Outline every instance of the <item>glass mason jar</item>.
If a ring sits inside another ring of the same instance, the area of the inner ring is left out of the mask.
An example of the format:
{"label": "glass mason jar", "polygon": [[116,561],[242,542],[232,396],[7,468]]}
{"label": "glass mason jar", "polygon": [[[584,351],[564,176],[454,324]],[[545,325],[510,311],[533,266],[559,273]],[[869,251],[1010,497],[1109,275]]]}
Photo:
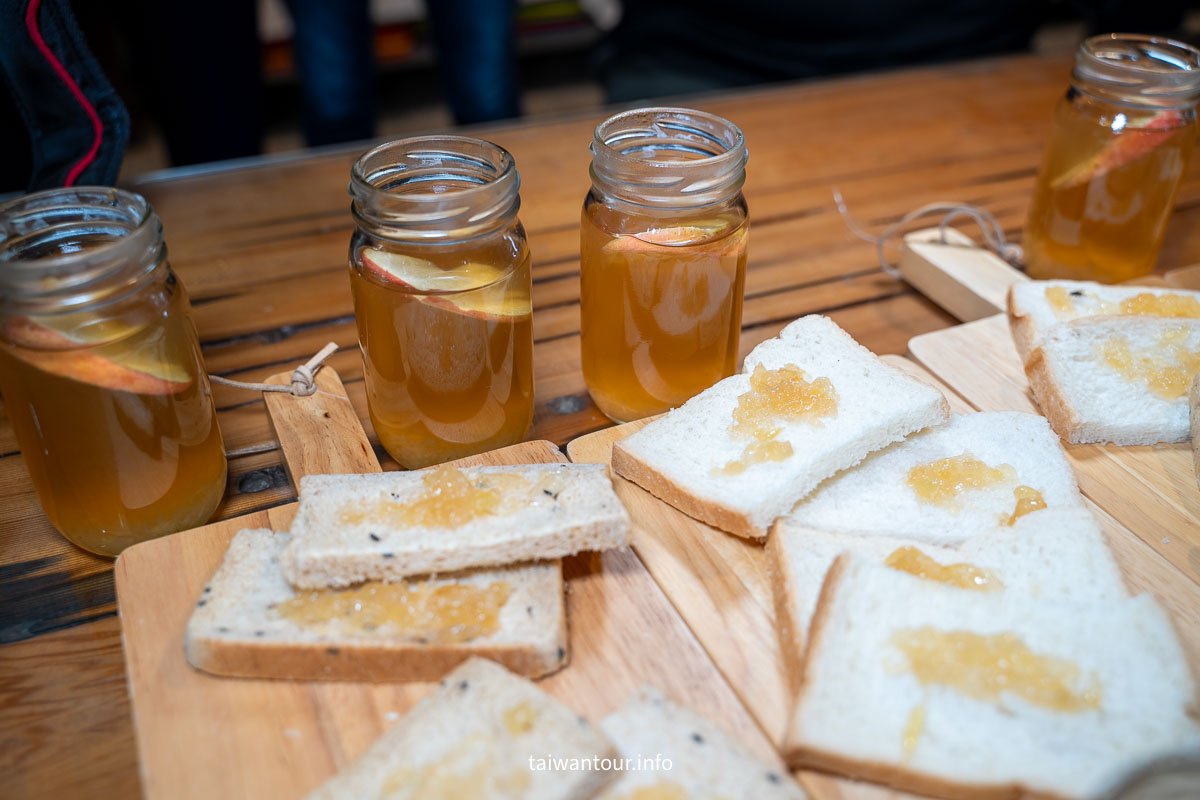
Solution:
{"label": "glass mason jar", "polygon": [[168,265],[160,220],[144,198],[129,192],[97,186],[40,191],[0,206],[0,390],[20,448],[47,518],[68,540],[94,553],[115,556],[128,545],[206,523],[224,494],[227,466],[209,383],[204,370],[186,292]]}
{"label": "glass mason jar", "polygon": [[592,144],[591,189],[583,205],[581,225],[581,331],[582,369],[589,392],[601,411],[615,421],[626,422],[666,411],[736,371],[749,224],[747,207],[741,192],[748,154],[742,133],[736,126],[718,116],[682,108],[643,108],[615,115],[596,127]]}
{"label": "glass mason jar", "polygon": [[1053,131],[1042,164],[1024,234],[1025,257],[1029,275],[1038,279],[1058,278],[1120,282],[1148,274],[1153,269],[1174,200],[1197,138],[1196,104],[1200,91],[1200,51],[1180,42],[1133,34],[1111,34],[1089,38],[1080,46],[1067,94],[1055,111]]}
{"label": "glass mason jar", "polygon": [[350,187],[356,229],[349,247],[350,275],[371,420],[385,450],[405,468],[417,468],[521,442],[532,420],[533,398],[530,253],[519,218],[519,176],[510,153],[490,142],[459,136],[429,136],[395,141],[366,152],[353,166]]}

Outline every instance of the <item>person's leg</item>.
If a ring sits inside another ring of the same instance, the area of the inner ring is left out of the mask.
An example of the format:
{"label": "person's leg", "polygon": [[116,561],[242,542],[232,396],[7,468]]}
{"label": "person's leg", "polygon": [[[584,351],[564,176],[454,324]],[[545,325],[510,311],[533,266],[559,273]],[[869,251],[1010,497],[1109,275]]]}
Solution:
{"label": "person's leg", "polygon": [[515,0],[428,0],[427,4],[447,95],[456,120],[461,125],[519,116],[520,110],[515,49]]}
{"label": "person's leg", "polygon": [[309,146],[371,138],[374,134],[375,116],[375,64],[369,4],[365,0],[286,0],[294,23],[293,52],[297,63],[304,102],[304,128]]}

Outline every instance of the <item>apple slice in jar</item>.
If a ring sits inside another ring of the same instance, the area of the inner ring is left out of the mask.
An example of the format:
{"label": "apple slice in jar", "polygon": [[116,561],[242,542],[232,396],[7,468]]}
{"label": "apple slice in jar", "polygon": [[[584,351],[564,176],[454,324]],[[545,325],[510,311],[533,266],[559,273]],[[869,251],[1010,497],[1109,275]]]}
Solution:
{"label": "apple slice in jar", "polygon": [[474,261],[451,269],[444,269],[425,259],[380,251],[365,250],[362,254],[363,266],[379,280],[396,286],[409,293],[420,302],[482,319],[501,319],[521,317],[531,313],[531,299],[525,287],[512,287],[505,280],[512,270]]}
{"label": "apple slice in jar", "polygon": [[680,255],[676,248],[688,248],[688,254],[714,255],[722,257],[736,253],[744,240],[748,227],[744,225],[730,235],[717,238],[731,224],[726,220],[717,219],[680,226],[654,229],[633,234],[620,235],[604,245],[602,251],[608,253],[640,253],[664,255]]}
{"label": "apple slice in jar", "polygon": [[1111,171],[1146,155],[1175,135],[1183,128],[1191,126],[1179,111],[1164,111],[1146,120],[1131,123],[1104,144],[1102,148],[1091,156],[1077,163],[1053,180],[1052,187],[1061,190],[1081,185],[1105,176]]}
{"label": "apple slice in jar", "polygon": [[22,316],[8,318],[0,326],[0,338],[12,345],[7,349],[13,356],[45,372],[106,389],[144,395],[174,395],[191,385],[192,379],[186,369],[133,347],[121,351],[118,347],[101,346],[101,342],[114,341],[129,337],[112,336],[110,330],[105,338],[73,336],[54,326]]}

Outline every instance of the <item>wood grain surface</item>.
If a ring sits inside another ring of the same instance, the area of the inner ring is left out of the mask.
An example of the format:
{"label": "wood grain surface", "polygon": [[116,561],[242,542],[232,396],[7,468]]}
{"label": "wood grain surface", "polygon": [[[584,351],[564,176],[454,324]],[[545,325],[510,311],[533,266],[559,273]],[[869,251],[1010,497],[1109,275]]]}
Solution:
{"label": "wood grain surface", "polygon": [[[876,352],[903,352],[910,337],[954,324],[950,316],[878,268],[873,246],[849,235],[829,196],[838,185],[858,223],[876,232],[922,202],[950,200],[981,204],[996,214],[1011,238],[1019,232],[1056,101],[1065,89],[1069,63],[1065,59],[1019,56],[696,98],[692,105],[724,115],[744,129],[751,154],[745,191],[753,221],[747,273],[743,352],[799,314],[823,311]],[[359,420],[367,418],[346,270],[351,223],[346,183],[359,147],[207,170],[163,174],[128,187],[147,195],[162,218],[172,263],[193,297],[196,321],[209,371],[255,381],[300,363],[331,339],[342,348],[329,362],[340,372]],[[36,747],[40,757],[6,765],[13,796],[129,796],[133,761],[128,712],[117,648],[112,562],[75,549],[59,537],[40,510],[6,415],[0,417],[0,644],[0,685],[6,693],[0,719],[4,756]],[[529,436],[561,443],[608,425],[586,396],[578,358],[578,212],[588,185],[586,144],[604,112],[472,129],[512,151],[522,175],[522,213],[533,255],[535,322],[535,421]],[[219,520],[284,504],[295,498],[260,395],[218,386],[219,418],[229,451],[259,450],[232,457],[228,492],[216,516]],[[1159,263],[1164,269],[1200,262],[1200,164],[1196,160],[1183,183]],[[394,468],[366,423],[369,438],[385,468]]]}
{"label": "wood grain surface", "polygon": [[[143,790],[148,798],[298,798],[357,757],[389,724],[432,688],[432,684],[317,682],[220,678],[194,670],[183,658],[183,631],[202,589],[238,528],[265,524],[280,530],[291,524],[292,504],[241,519],[229,520],[131,547],[118,559],[116,573]],[[595,722],[614,709],[647,681],[717,722],[767,762],[782,770],[777,754],[638,559],[626,548],[601,554],[585,554],[565,560],[571,652],[569,666],[538,684]],[[323,471],[332,463],[372,472],[373,458],[359,455],[353,431],[345,439],[346,456],[330,455],[343,444],[325,436],[326,450],[289,446],[302,438],[322,434],[311,425],[327,423],[326,410],[345,400],[330,390],[308,398],[279,397],[272,414],[294,476]],[[565,458],[552,443],[535,440],[460,461],[462,465],[555,462]]]}

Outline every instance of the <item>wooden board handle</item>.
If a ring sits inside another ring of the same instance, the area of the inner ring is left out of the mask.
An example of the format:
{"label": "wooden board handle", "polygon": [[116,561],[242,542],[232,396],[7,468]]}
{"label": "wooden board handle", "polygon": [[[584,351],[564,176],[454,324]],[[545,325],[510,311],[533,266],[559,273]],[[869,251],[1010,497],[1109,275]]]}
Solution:
{"label": "wooden board handle", "polygon": [[964,323],[1005,311],[1008,289],[1012,284],[1029,280],[1027,276],[990,251],[980,247],[965,235],[951,228],[946,231],[946,243],[942,242],[939,227],[914,231],[904,237],[898,268],[906,281],[928,298]]}
{"label": "wooden board handle", "polygon": [[[381,467],[337,372],[331,366],[323,366],[314,376],[318,391],[306,398],[279,392],[264,392],[264,399],[283,454],[287,470],[295,485],[304,475],[382,472]],[[273,375],[267,379],[266,383],[291,385],[292,375],[290,371]]]}

